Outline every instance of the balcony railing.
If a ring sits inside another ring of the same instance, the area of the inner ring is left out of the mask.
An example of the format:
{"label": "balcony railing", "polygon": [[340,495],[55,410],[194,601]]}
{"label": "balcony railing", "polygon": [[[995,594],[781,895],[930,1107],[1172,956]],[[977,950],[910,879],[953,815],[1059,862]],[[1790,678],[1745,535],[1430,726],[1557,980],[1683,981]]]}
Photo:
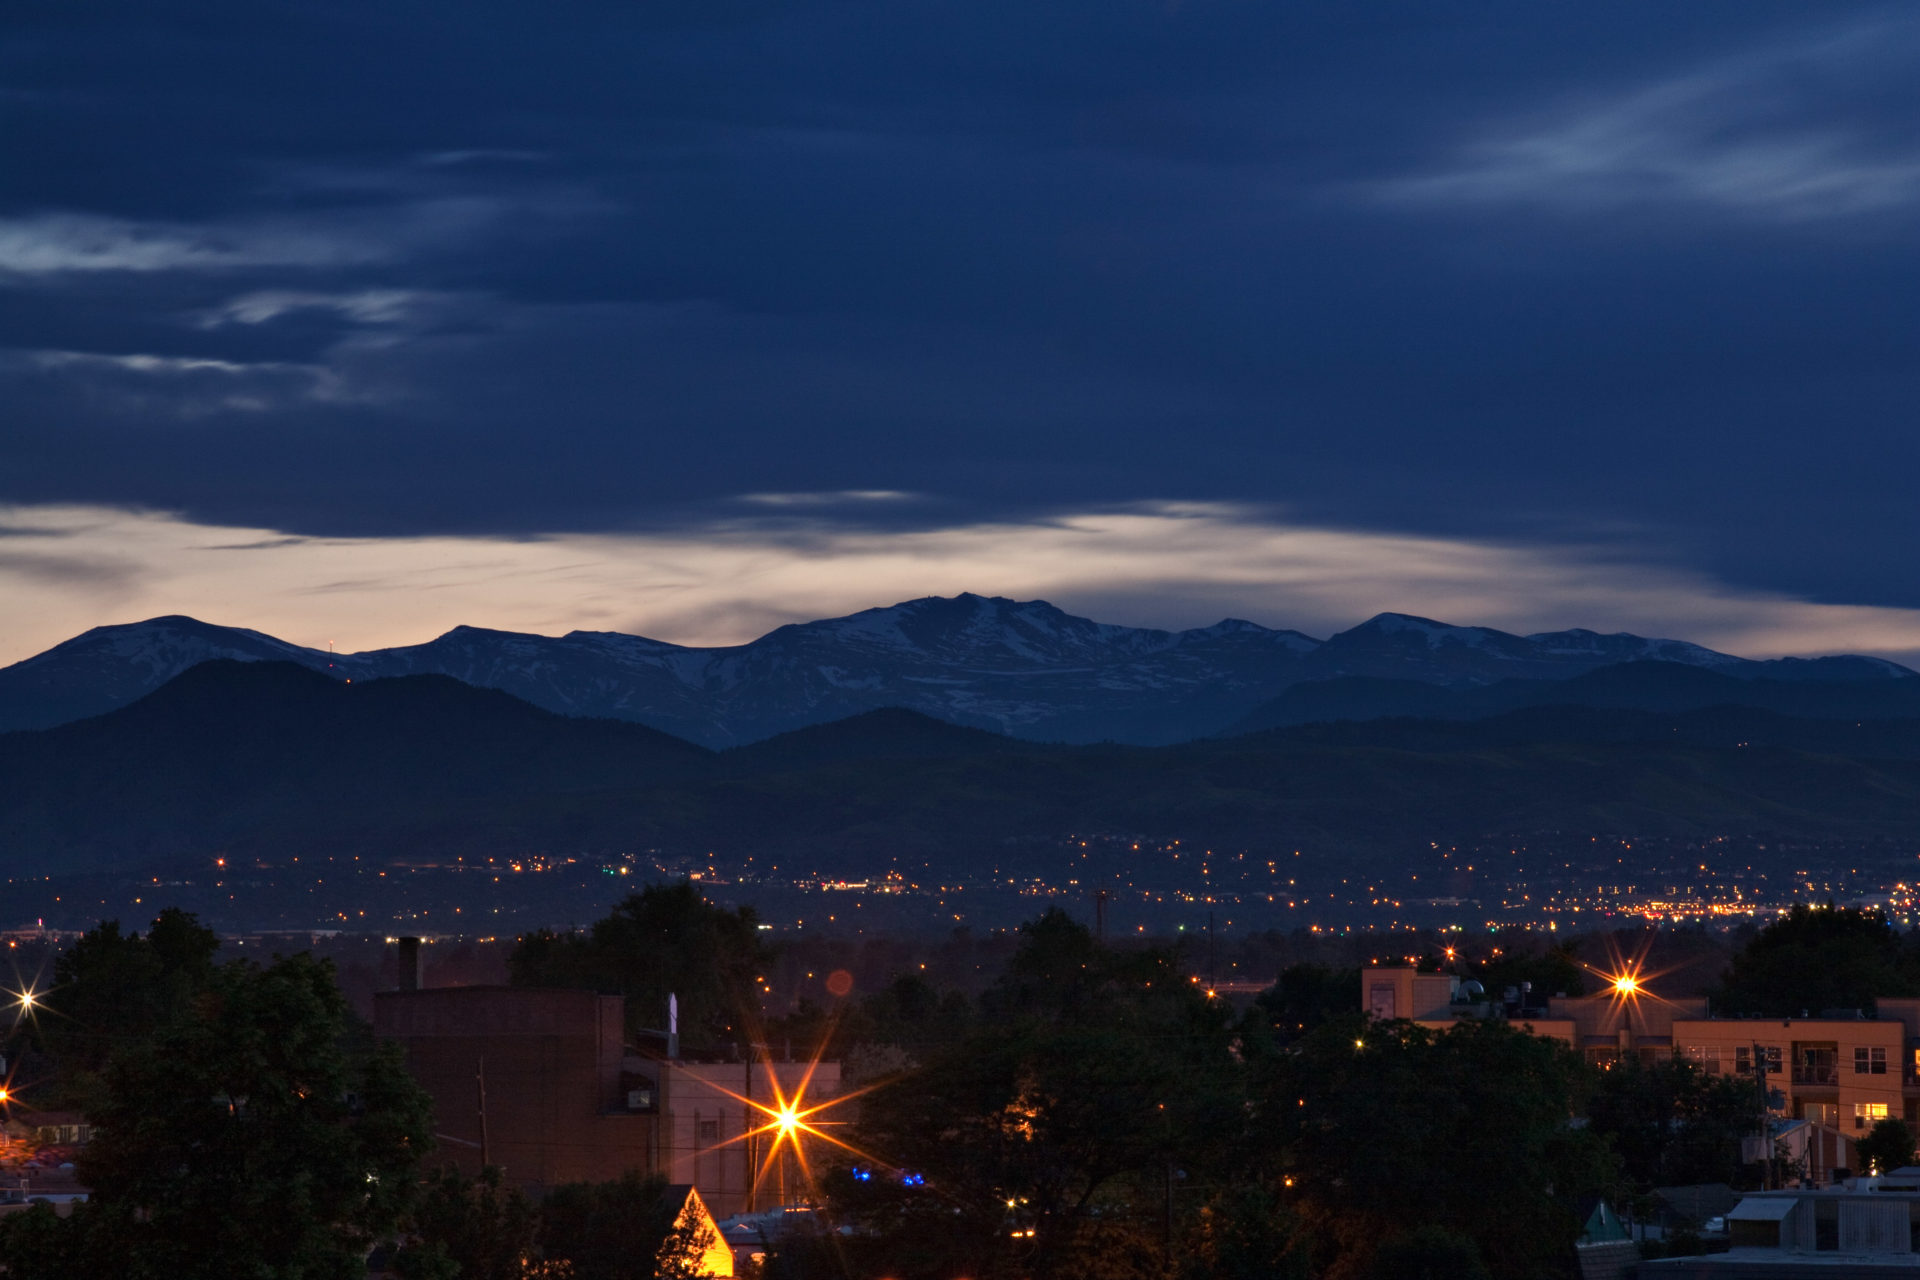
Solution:
{"label": "balcony railing", "polygon": [[1837,1085],[1838,1069],[1836,1065],[1816,1065],[1796,1064],[1792,1070],[1792,1082],[1797,1085]]}

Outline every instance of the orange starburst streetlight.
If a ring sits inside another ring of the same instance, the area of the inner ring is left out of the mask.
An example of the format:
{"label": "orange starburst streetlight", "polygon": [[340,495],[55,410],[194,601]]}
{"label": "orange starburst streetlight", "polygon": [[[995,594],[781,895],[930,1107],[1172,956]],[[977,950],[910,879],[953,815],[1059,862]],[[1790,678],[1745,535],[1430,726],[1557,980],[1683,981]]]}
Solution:
{"label": "orange starburst streetlight", "polygon": [[1623,954],[1612,938],[1608,940],[1609,961],[1606,968],[1582,965],[1605,983],[1601,993],[1608,998],[1610,1025],[1617,1027],[1622,1025],[1617,1019],[1624,1017],[1626,1030],[1644,1031],[1653,1004],[1672,1007],[1672,1003],[1657,994],[1648,983],[1666,971],[1650,971],[1646,965],[1653,938],[1650,933],[1643,936],[1631,955]]}
{"label": "orange starburst streetlight", "polygon": [[811,1192],[818,1189],[807,1152],[807,1139],[818,1139],[884,1168],[891,1166],[825,1130],[825,1126],[836,1126],[843,1122],[827,1118],[833,1110],[878,1087],[878,1083],[827,1099],[809,1102],[807,1096],[825,1044],[810,1057],[804,1074],[790,1095],[784,1091],[777,1072],[768,1067],[767,1080],[774,1099],[769,1103],[742,1095],[715,1083],[711,1086],[749,1108],[748,1115],[763,1122],[720,1144],[726,1146],[771,1134],[771,1139],[757,1164],[748,1194],[750,1203],[777,1166],[781,1171],[781,1184],[785,1186],[785,1154],[790,1150]]}
{"label": "orange starburst streetlight", "polygon": [[38,992],[30,982],[18,990],[6,990],[5,994],[12,997],[16,1024],[20,1021],[31,1019],[42,1002]]}

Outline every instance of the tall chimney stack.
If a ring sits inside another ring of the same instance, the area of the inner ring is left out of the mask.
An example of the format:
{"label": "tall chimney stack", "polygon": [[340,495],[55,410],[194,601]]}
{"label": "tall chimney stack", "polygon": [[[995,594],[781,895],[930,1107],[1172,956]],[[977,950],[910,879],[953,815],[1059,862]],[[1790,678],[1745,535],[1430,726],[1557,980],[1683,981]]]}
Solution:
{"label": "tall chimney stack", "polygon": [[399,991],[419,991],[423,985],[423,960],[421,952],[421,938],[413,935],[398,938]]}

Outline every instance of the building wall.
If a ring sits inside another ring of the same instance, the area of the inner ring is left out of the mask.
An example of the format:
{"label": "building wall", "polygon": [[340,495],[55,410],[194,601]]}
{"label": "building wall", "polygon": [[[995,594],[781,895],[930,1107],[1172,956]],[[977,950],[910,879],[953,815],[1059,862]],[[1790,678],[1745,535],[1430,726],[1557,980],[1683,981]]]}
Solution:
{"label": "building wall", "polygon": [[[772,1133],[748,1134],[771,1120],[759,1107],[803,1097],[805,1107],[832,1099],[840,1090],[838,1062],[693,1063],[636,1058],[624,1048],[624,1000],[591,992],[471,986],[380,993],[375,998],[375,1032],[405,1046],[409,1070],[433,1097],[440,1147],[428,1163],[453,1164],[471,1175],[482,1165],[481,1082],[485,1076],[485,1160],[502,1168],[509,1181],[536,1195],[564,1182],[612,1180],[631,1170],[691,1185],[719,1218],[807,1198],[805,1171],[787,1144],[775,1144]],[[628,1112],[626,1089],[636,1075],[654,1083],[655,1110]],[[831,1134],[843,1117],[822,1113],[808,1121]],[[826,1155],[832,1144],[802,1137],[809,1151]]]}
{"label": "building wall", "polygon": [[1422,974],[1409,967],[1382,967],[1362,970],[1362,1008],[1377,1018],[1423,1020],[1449,1019],[1452,998],[1458,980],[1449,974]]}
{"label": "building wall", "polygon": [[[775,1144],[773,1133],[748,1134],[768,1124],[771,1118],[758,1106],[775,1107],[779,1098],[804,1097],[803,1108],[834,1098],[840,1090],[840,1063],[765,1062],[751,1063],[670,1063],[664,1087],[663,1170],[671,1180],[695,1183],[714,1215],[722,1218],[806,1199],[806,1174],[788,1144]],[[842,1118],[829,1112],[812,1116],[808,1122],[832,1134]],[[809,1157],[830,1155],[833,1144],[802,1136]]]}
{"label": "building wall", "polygon": [[[1768,1059],[1767,1087],[1780,1093],[1783,1113],[1812,1119],[1851,1136],[1866,1133],[1879,1118],[1915,1118],[1920,1112],[1920,997],[1878,1000],[1876,1018],[1786,1019],[1710,1018],[1704,998],[1666,999],[1649,990],[1629,999],[1611,993],[1550,1000],[1548,1018],[1516,1023],[1535,1033],[1560,1039],[1600,1063],[1631,1055],[1654,1060],[1671,1055],[1686,1057],[1711,1074],[1752,1076],[1756,1056]],[[1421,975],[1406,967],[1377,967],[1362,972],[1362,1008],[1377,1014],[1385,1007],[1434,1029],[1445,1029],[1469,1014],[1467,1006],[1452,1006],[1445,999],[1447,975]]]}
{"label": "building wall", "polygon": [[[1796,1019],[1787,1020],[1717,1019],[1675,1023],[1675,1049],[1714,1074],[1737,1074],[1743,1065],[1750,1071],[1757,1052],[1779,1061],[1781,1070],[1768,1072],[1767,1087],[1781,1091],[1789,1114],[1812,1115],[1845,1132],[1868,1131],[1877,1118],[1904,1118],[1907,1030],[1901,1021]],[[1804,1066],[1809,1050],[1832,1054],[1832,1068]],[[1809,1111],[1809,1107],[1835,1107],[1832,1113]],[[1866,1063],[1856,1061],[1859,1050],[1866,1050]]]}
{"label": "building wall", "polygon": [[[588,992],[486,987],[379,993],[375,1000],[375,1029],[381,1037],[397,1040],[406,1048],[409,1070],[433,1098],[440,1147],[430,1161],[454,1165],[471,1174],[485,1160],[502,1168],[510,1182],[537,1193],[565,1182],[610,1180],[631,1169],[648,1174],[657,1170],[658,1122],[654,1114],[627,1114],[619,1084],[623,1054],[623,1000]],[[483,1136],[482,1082],[485,1095]]]}

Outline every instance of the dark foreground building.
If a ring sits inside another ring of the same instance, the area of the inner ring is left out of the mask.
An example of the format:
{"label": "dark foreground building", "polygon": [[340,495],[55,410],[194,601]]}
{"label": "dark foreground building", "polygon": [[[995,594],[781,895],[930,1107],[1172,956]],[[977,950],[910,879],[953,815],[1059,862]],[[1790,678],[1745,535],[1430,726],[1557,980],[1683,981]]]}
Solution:
{"label": "dark foreground building", "polygon": [[510,1182],[535,1195],[566,1182],[611,1180],[631,1171],[693,1185],[717,1218],[805,1200],[806,1175],[791,1146],[765,1130],[780,1097],[790,1099],[803,1087],[810,1106],[832,1098],[839,1088],[839,1064],[770,1061],[698,1063],[644,1055],[626,1042],[624,999],[591,992],[487,986],[382,992],[375,997],[375,1032],[404,1046],[410,1071],[433,1097],[440,1159],[473,1174],[485,1162],[501,1167]]}

